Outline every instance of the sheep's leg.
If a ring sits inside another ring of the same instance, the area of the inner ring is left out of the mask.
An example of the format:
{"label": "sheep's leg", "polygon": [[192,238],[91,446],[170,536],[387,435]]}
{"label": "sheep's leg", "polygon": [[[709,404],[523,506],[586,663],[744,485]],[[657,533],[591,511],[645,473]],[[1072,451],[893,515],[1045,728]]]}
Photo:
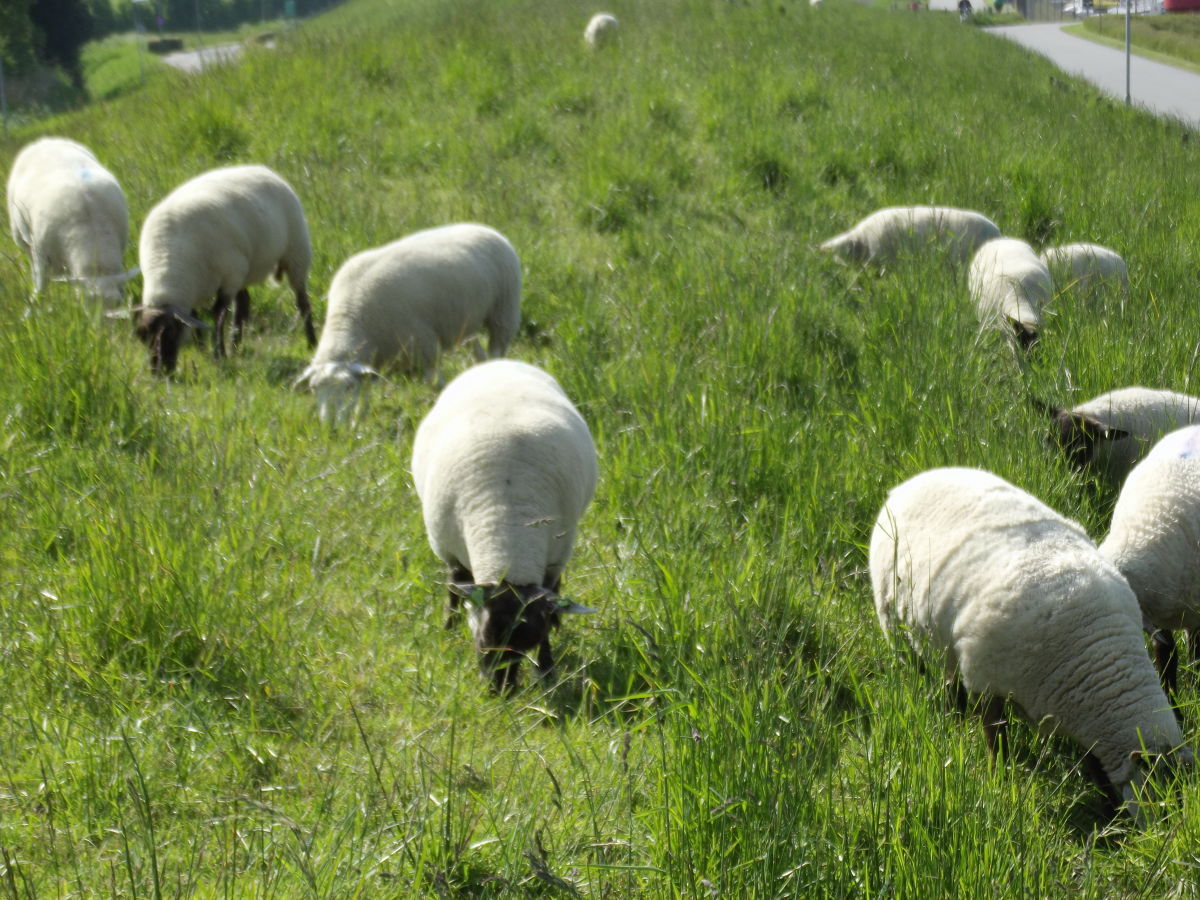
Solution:
{"label": "sheep's leg", "polygon": [[[459,618],[461,597],[451,588],[448,592],[448,603],[445,627],[448,630],[456,626]],[[471,584],[474,580],[471,572],[459,564],[454,564],[449,567],[449,577],[451,583],[460,583]]]}
{"label": "sheep's leg", "polygon": [[1004,713],[1004,701],[1000,698],[992,696],[988,698],[982,710],[983,724],[985,739],[991,759],[991,765],[995,766],[997,756],[1003,754],[1007,743],[1006,736],[1007,720]]}
{"label": "sheep's leg", "polygon": [[45,288],[47,266],[45,261],[39,254],[35,253],[31,257],[32,276],[33,286],[33,297],[37,297]]}
{"label": "sheep's leg", "polygon": [[224,324],[230,301],[230,295],[219,289],[212,310],[214,321],[213,337],[214,345],[214,358],[222,358],[226,355],[224,341]]}
{"label": "sheep's leg", "polygon": [[244,326],[249,319],[250,311],[250,296],[246,288],[242,288],[235,296],[235,313],[232,343],[234,350],[239,347],[242,339]]}
{"label": "sheep's leg", "polygon": [[315,347],[317,343],[313,322],[310,302],[305,288],[299,286],[295,291],[295,299],[297,308],[303,320],[307,342],[310,348]]}
{"label": "sheep's leg", "polygon": [[541,641],[539,645],[536,663],[537,672],[539,677],[544,678],[551,674],[554,664],[548,636]]}
{"label": "sheep's leg", "polygon": [[1176,689],[1178,674],[1178,657],[1176,645],[1173,635],[1170,631],[1156,628],[1151,633],[1155,662],[1158,669],[1164,690],[1172,698]]}
{"label": "sheep's leg", "polygon": [[1102,816],[1107,819],[1113,818],[1122,801],[1111,780],[1098,759],[1093,753],[1089,752],[1083,757],[1082,766],[1085,776],[1103,792],[1105,804]]}

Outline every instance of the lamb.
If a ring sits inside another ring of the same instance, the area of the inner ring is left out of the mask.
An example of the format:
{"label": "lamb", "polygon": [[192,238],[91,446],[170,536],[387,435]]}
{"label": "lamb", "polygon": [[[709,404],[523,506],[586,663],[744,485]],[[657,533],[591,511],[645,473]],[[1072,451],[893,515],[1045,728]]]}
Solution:
{"label": "lamb", "polygon": [[984,700],[984,732],[993,761],[1003,725],[1003,702],[1012,699],[1028,720],[1068,736],[1088,752],[1093,773],[1112,801],[1140,819],[1138,789],[1148,773],[1141,763],[1191,764],[1193,759],[1144,649],[1137,599],[1115,567],[1102,556],[1081,527],[999,477],[977,469],[943,468],[922,473],[892,489],[875,523],[868,554],[878,620],[887,635],[903,632],[916,651],[944,654],[945,674],[968,694]]}
{"label": "lamb", "polygon": [[30,256],[34,297],[44,290],[48,276],[82,285],[87,292],[111,303],[120,302],[123,284],[138,270],[124,271],[123,258],[129,229],[126,201],[120,184],[87,147],[66,138],[44,137],[25,146],[16,157],[7,184],[7,208],[14,241]]}
{"label": "lamb", "polygon": [[1045,249],[1039,257],[1049,268],[1056,283],[1063,287],[1074,286],[1085,298],[1094,299],[1105,291],[1117,288],[1124,296],[1129,294],[1129,278],[1126,263],[1115,251],[1095,243],[1074,243]]}
{"label": "lamb", "polygon": [[1021,347],[1027,348],[1037,341],[1041,320],[1041,309],[1053,296],[1053,283],[1049,270],[1026,242],[1011,238],[996,238],[983,244],[972,259],[968,273],[969,292],[984,327],[1001,326],[1011,331]]}
{"label": "lamb", "polygon": [[400,368],[408,372],[423,371],[427,380],[433,381],[440,348],[448,348],[486,327],[489,336],[488,355],[493,358],[503,356],[520,325],[521,267],[516,251],[502,234],[484,225],[461,223],[417,232],[390,244],[354,255],[338,270],[331,285],[324,329],[312,362],[296,381],[296,386],[307,382],[316,391],[321,420],[335,423],[348,411],[358,407],[362,379],[398,357]]}
{"label": "lamb", "polygon": [[1116,503],[1108,536],[1098,549],[1121,572],[1138,598],[1147,630],[1151,633],[1164,688],[1172,694],[1178,681],[1173,630],[1187,629],[1194,659],[1200,658],[1200,545],[1200,426],[1190,426],[1168,433],[1128,475]]}
{"label": "lamb", "polygon": [[607,45],[616,39],[619,23],[616,17],[608,13],[597,13],[589,20],[584,33],[584,38],[589,47],[596,48]]}
{"label": "lamb", "polygon": [[449,383],[417,429],[412,452],[412,473],[431,547],[450,569],[450,616],[446,627],[452,627],[460,600],[466,604],[469,623],[484,674],[491,676],[494,691],[516,688],[520,660],[536,648],[536,670],[544,677],[554,665],[548,636],[562,614],[595,612],[559,596],[562,575],[573,548],[577,524],[594,493],[598,474],[596,453],[588,427],[554,378],[543,370],[522,362],[498,359],[472,367]]}
{"label": "lamb", "polygon": [[880,209],[864,218],[850,230],[822,243],[819,248],[849,262],[886,266],[903,257],[923,252],[932,244],[942,248],[951,260],[958,265],[964,265],[979,245],[1002,234],[997,225],[983,214],[974,211],[942,206],[905,206]]}
{"label": "lamb", "polygon": [[152,370],[168,374],[174,370],[181,345],[189,329],[203,327],[194,310],[207,299],[215,296],[212,313],[215,320],[214,355],[225,356],[223,325],[229,305],[235,303],[233,346],[238,347],[250,309],[249,287],[273,273],[279,279],[286,277],[292,288],[310,348],[316,342],[306,285],[312,254],[308,228],[299,199],[288,183],[269,168],[257,164],[211,170],[182,184],[149,211],[140,236],[139,255],[144,278],[143,304],[136,308],[138,337],[150,347]]}
{"label": "lamb", "polygon": [[1161,436],[1183,426],[1200,422],[1200,398],[1176,392],[1135,386],[1111,391],[1070,409],[1059,408],[1035,401],[1035,405],[1050,415],[1052,423],[1051,438],[1063,450],[1072,466],[1081,469],[1088,468],[1115,483],[1119,482]]}

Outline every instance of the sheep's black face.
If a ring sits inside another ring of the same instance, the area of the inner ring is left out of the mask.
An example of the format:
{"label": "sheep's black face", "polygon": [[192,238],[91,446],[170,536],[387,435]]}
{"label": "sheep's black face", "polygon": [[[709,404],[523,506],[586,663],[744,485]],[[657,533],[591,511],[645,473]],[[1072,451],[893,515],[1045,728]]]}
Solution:
{"label": "sheep's black face", "polygon": [[187,326],[169,311],[163,309],[147,308],[137,318],[135,328],[138,338],[150,348],[151,368],[156,374],[171,374],[175,369],[180,346]]}
{"label": "sheep's black face", "polygon": [[491,677],[495,690],[510,690],[518,685],[520,661],[536,649],[539,674],[546,674],[553,664],[549,643],[549,632],[559,624],[559,609],[544,588],[536,586],[515,586],[503,583],[486,591],[482,605],[471,609],[470,617],[475,646],[480,655],[480,665],[484,674]]}
{"label": "sheep's black face", "polygon": [[1095,459],[1097,445],[1102,441],[1113,441],[1130,436],[1129,432],[1107,427],[1100,421],[1088,416],[1066,412],[1060,412],[1052,419],[1051,439],[1063,452],[1072,466],[1080,470],[1090,465]]}

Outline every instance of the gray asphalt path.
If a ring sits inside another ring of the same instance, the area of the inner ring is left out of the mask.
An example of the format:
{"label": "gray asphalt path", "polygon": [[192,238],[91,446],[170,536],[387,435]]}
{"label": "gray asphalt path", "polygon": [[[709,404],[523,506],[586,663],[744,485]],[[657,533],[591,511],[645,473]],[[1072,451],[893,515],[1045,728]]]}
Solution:
{"label": "gray asphalt path", "polygon": [[166,55],[161,58],[163,62],[185,72],[194,73],[200,72],[207,66],[221,62],[232,61],[238,58],[242,51],[242,44],[226,44],[202,49],[195,51],[183,51]]}
{"label": "gray asphalt path", "polygon": [[[1062,32],[1065,23],[993,27],[987,30],[1045,56],[1067,73],[1083,77],[1123,102],[1126,95],[1126,64],[1124,51],[1107,47]],[[1176,118],[1200,129],[1200,75],[1133,55],[1131,61],[1130,92],[1133,104],[1157,114]]]}

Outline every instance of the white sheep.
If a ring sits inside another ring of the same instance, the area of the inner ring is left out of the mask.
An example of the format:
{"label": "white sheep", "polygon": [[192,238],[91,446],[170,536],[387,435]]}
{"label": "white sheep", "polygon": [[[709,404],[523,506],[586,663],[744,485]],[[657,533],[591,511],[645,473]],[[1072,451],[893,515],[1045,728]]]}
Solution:
{"label": "white sheep", "polygon": [[215,325],[214,349],[217,356],[224,356],[223,324],[230,302],[235,303],[234,346],[238,346],[250,307],[249,287],[272,275],[289,280],[310,347],[316,343],[306,285],[312,254],[308,228],[299,199],[289,184],[275,172],[258,164],[211,170],[182,184],[149,211],[140,236],[139,255],[144,281],[142,305],[137,308],[137,334],[150,347],[152,369],[168,373],[174,369],[181,344],[190,328],[202,327],[194,312],[210,298]]}
{"label": "white sheep", "polygon": [[1094,299],[1105,291],[1116,289],[1123,295],[1127,295],[1129,290],[1129,278],[1126,263],[1119,254],[1109,248],[1093,243],[1073,243],[1044,249],[1040,257],[1050,270],[1056,285],[1061,289],[1073,287],[1085,298]]}
{"label": "white sheep", "polygon": [[901,631],[918,652],[932,652],[944,660],[946,674],[968,693],[986,701],[984,731],[994,759],[1006,699],[1014,702],[1029,721],[1070,737],[1100,764],[1110,799],[1138,817],[1136,790],[1147,774],[1138,761],[1164,760],[1189,765],[1193,759],[1144,648],[1137,600],[1116,568],[1101,555],[1083,529],[1024,491],[990,473],[975,469],[947,468],[924,472],[892,489],[876,521],[868,554],[878,619],[889,637]]}
{"label": "white sheep", "polygon": [[129,228],[125,196],[115,176],[100,164],[89,148],[69,139],[46,136],[27,145],[17,154],[7,184],[7,208],[14,241],[30,256],[34,296],[41,292],[50,276],[82,285],[87,292],[112,303],[121,300],[122,286],[137,270],[124,271],[123,259]]}
{"label": "white sheep", "polygon": [[1168,433],[1130,472],[1117,499],[1108,536],[1100,546],[1100,552],[1122,572],[1138,599],[1148,629],[1154,639],[1155,653],[1166,690],[1173,692],[1178,678],[1173,630],[1186,628],[1192,641],[1193,659],[1198,659],[1200,628],[1200,426],[1190,426]]}
{"label": "white sheep", "polygon": [[584,34],[584,39],[589,46],[595,48],[603,46],[616,40],[619,24],[616,17],[608,13],[597,13],[588,21]]}
{"label": "white sheep", "polygon": [[1035,403],[1051,417],[1051,438],[1063,451],[1075,468],[1088,468],[1118,483],[1160,437],[1171,431],[1200,421],[1200,398],[1172,391],[1133,386],[1108,392],[1069,409]]}
{"label": "white sheep", "polygon": [[354,255],[335,274],[330,290],[323,333],[311,363],[295,383],[309,383],[317,394],[321,420],[335,422],[359,404],[361,380],[394,359],[401,371],[423,373],[430,382],[435,376],[439,352],[486,328],[489,336],[488,353],[492,359],[504,355],[520,325],[521,269],[517,253],[503,234],[479,224],[461,223],[417,232],[392,243]]}
{"label": "white sheep", "polygon": [[1036,342],[1041,324],[1041,308],[1052,299],[1053,283],[1049,270],[1026,242],[1012,238],[995,238],[984,243],[973,256],[968,272],[968,288],[982,325],[986,327],[999,327],[1012,334],[1021,346],[1027,348]]}
{"label": "white sheep", "polygon": [[904,206],[883,208],[865,217],[851,229],[820,244],[818,248],[851,262],[883,266],[891,264],[903,257],[916,255],[928,250],[933,244],[957,264],[964,264],[981,244],[1000,235],[1000,228],[980,212],[943,206]]}
{"label": "white sheep", "polygon": [[535,366],[511,360],[495,360],[472,367],[450,382],[419,426],[413,444],[412,473],[431,547],[449,568],[451,625],[460,599],[467,604],[469,622],[484,674],[490,675],[497,690],[516,686],[520,659],[535,649],[538,674],[547,675],[553,664],[548,635],[563,613],[593,612],[560,597],[561,578],[573,548],[578,521],[593,495],[598,475],[595,447],[586,423],[552,376]]}

